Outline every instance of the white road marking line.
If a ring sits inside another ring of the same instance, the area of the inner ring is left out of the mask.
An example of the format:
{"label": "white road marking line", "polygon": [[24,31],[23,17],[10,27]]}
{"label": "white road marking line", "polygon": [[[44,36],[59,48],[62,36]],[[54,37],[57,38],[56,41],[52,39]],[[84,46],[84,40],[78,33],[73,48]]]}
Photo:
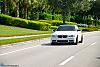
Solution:
{"label": "white road marking line", "polygon": [[96,44],[96,42],[95,42],[91,44],[91,46]]}
{"label": "white road marking line", "polygon": [[13,51],[1,54],[0,55],[1,56],[2,56],[13,53],[25,50],[30,49],[34,47],[37,47],[41,45],[36,45],[38,46],[34,46],[26,48]]}
{"label": "white road marking line", "polygon": [[[58,65],[62,65],[60,66],[64,65],[74,58],[76,56],[72,56],[70,57]],[[96,44],[96,42],[95,42],[91,44],[91,46]]]}
{"label": "white road marking line", "polygon": [[58,65],[64,65],[74,58],[76,56],[72,56],[70,57]]}

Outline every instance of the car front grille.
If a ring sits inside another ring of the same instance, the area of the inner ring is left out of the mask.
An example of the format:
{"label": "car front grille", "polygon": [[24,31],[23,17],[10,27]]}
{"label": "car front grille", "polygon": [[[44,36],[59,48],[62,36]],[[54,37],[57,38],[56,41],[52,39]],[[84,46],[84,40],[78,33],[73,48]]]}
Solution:
{"label": "car front grille", "polygon": [[62,35],[58,35],[58,38],[62,38]]}
{"label": "car front grille", "polygon": [[58,38],[67,38],[67,35],[58,35]]}
{"label": "car front grille", "polygon": [[57,40],[57,42],[68,42],[68,40]]}

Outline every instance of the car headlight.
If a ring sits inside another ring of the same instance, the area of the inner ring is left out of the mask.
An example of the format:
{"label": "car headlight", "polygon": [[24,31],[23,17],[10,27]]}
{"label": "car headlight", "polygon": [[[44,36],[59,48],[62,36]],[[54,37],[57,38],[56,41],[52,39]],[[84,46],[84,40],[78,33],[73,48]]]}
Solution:
{"label": "car headlight", "polygon": [[57,37],[55,36],[57,35],[52,35],[53,38]]}
{"label": "car headlight", "polygon": [[67,37],[75,37],[75,35],[70,35]]}

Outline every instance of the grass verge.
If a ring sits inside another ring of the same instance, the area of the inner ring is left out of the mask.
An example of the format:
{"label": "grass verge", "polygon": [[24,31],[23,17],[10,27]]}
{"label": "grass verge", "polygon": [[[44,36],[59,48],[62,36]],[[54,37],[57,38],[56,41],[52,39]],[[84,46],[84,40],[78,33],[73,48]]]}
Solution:
{"label": "grass verge", "polygon": [[44,38],[50,37],[52,35],[42,35],[40,36],[27,37],[23,38],[9,39],[5,40],[0,40],[0,45],[7,44],[15,43],[20,42],[26,41],[39,39]]}
{"label": "grass verge", "polygon": [[30,35],[43,34],[50,34],[52,32],[50,31],[42,31],[29,29],[17,27],[9,26],[4,25],[0,25],[0,37],[4,37],[13,36],[17,36]]}

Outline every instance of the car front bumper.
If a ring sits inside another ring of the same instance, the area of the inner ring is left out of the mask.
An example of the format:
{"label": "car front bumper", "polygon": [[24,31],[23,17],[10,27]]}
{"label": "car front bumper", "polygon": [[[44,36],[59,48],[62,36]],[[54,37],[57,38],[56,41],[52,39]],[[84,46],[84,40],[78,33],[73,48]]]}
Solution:
{"label": "car front bumper", "polygon": [[76,43],[76,37],[72,37],[74,38],[51,38],[51,43]]}

